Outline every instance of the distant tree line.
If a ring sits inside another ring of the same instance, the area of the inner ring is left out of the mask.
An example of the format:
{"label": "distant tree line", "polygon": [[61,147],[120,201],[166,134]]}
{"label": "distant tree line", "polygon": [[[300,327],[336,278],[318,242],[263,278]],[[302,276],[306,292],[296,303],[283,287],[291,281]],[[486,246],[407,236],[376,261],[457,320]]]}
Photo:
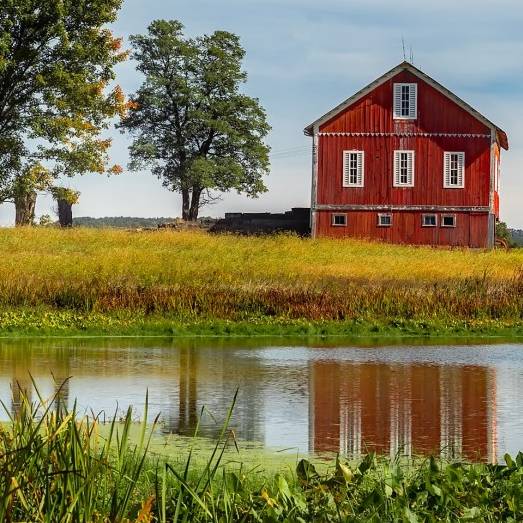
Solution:
{"label": "distant tree line", "polygon": [[523,247],[523,230],[519,229],[509,229],[510,234],[512,242],[518,246]]}
{"label": "distant tree line", "polygon": [[523,246],[523,230],[512,229],[508,227],[506,223],[499,221],[496,225],[496,238],[498,238],[505,241],[506,245],[513,247],[518,247]]}
{"label": "distant tree line", "polygon": [[130,217],[121,216],[117,217],[101,217],[97,218],[91,217],[77,217],[73,218],[73,226],[96,228],[104,228],[108,227],[115,228],[155,228],[161,224],[174,222],[176,218],[168,217],[145,218],[139,217]]}

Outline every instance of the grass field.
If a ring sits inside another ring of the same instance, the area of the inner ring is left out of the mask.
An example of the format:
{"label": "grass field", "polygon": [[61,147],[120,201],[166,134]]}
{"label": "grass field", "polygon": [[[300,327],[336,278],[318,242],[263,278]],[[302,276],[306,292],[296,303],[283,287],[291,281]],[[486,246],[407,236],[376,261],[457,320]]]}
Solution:
{"label": "grass field", "polygon": [[502,250],[484,251],[412,247],[344,240],[313,240],[287,236],[260,237],[216,236],[193,232],[131,232],[115,230],[21,228],[0,230],[0,326],[4,332],[74,332],[206,334],[253,333],[391,333],[395,331],[428,333],[463,332],[521,332],[523,312],[523,250]]}

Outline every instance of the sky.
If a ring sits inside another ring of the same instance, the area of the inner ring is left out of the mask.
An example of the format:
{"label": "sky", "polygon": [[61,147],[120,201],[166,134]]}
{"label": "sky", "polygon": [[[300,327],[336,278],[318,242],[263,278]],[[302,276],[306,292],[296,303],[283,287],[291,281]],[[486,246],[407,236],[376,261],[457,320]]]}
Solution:
{"label": "sky", "polygon": [[[523,161],[523,2],[519,0],[430,0],[257,0],[124,0],[119,19],[113,29],[116,35],[122,36],[127,48],[129,35],[145,33],[149,23],[156,19],[179,19],[190,37],[223,29],[238,34],[246,51],[244,66],[249,76],[244,91],[257,98],[266,109],[272,129],[267,141],[271,147],[271,171],[266,180],[268,192],[255,199],[233,193],[224,194],[221,201],[200,210],[202,216],[220,216],[229,211],[279,212],[298,206],[310,206],[311,167],[310,140],[302,134],[304,127],[403,60],[402,37],[413,52],[415,65],[448,88],[506,131],[511,148],[502,155],[501,218],[511,226],[523,229],[523,181],[519,168]],[[161,182],[146,171],[137,173],[126,170],[117,177],[91,175],[65,180],[64,184],[81,191],[80,203],[72,209],[75,216],[179,216],[181,212],[180,196],[163,188]],[[126,93],[133,93],[143,80],[129,61],[117,67],[117,80]],[[111,162],[127,166],[129,139],[114,129],[106,133],[113,139]],[[49,197],[40,196],[36,215],[52,214],[54,205]],[[14,208],[7,204],[0,207],[0,224],[11,224],[14,219]]]}

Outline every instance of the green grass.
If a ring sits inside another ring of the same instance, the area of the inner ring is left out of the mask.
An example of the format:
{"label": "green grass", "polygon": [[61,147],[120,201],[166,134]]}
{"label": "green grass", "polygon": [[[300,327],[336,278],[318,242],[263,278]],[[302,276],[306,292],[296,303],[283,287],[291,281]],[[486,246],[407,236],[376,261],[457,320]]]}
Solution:
{"label": "green grass", "polygon": [[291,471],[287,466],[275,471],[227,459],[239,444],[227,427],[235,402],[215,443],[199,455],[191,442],[175,456],[158,454],[150,445],[154,427],[146,425],[146,417],[133,435],[132,410],[121,421],[113,420],[102,428],[96,418],[80,418],[74,408],[70,411],[55,401],[40,400],[33,405],[22,395],[18,408],[7,423],[0,426],[0,521],[67,522],[217,522],[336,522],[519,521],[523,518],[523,454],[514,460],[507,456],[503,465],[448,462],[433,458],[410,461],[368,455],[358,462],[349,462],[342,458],[318,466],[302,458]]}
{"label": "green grass", "polygon": [[79,334],[238,335],[249,334],[272,335],[328,335],[382,335],[521,334],[523,325],[523,250],[503,251],[482,251],[401,246],[346,240],[310,240],[291,236],[249,237],[173,231],[135,232],[111,230],[21,228],[0,230],[0,245],[3,255],[0,271],[0,328],[4,334]]}
{"label": "green grass", "polygon": [[47,337],[51,336],[68,337],[128,336],[133,337],[153,336],[172,337],[308,337],[313,338],[334,336],[349,340],[380,338],[446,338],[450,339],[469,338],[514,338],[523,337],[523,323],[518,321],[478,318],[467,320],[444,318],[415,319],[391,318],[360,318],[341,320],[315,320],[278,317],[255,317],[235,320],[196,318],[192,317],[184,319],[172,314],[145,313],[141,311],[81,312],[37,307],[12,309],[0,311],[0,337]]}

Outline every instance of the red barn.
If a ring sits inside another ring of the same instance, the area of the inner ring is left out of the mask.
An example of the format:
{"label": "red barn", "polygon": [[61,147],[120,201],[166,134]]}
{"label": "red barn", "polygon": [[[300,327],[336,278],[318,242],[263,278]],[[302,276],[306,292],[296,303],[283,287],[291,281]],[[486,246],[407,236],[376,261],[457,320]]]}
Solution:
{"label": "red barn", "polygon": [[499,168],[501,148],[508,149],[508,141],[506,133],[444,87],[409,63],[403,62],[304,129],[306,134],[313,137],[313,163],[311,217],[312,236],[351,237],[368,238],[397,243],[492,247],[495,239],[495,223],[499,216]]}

